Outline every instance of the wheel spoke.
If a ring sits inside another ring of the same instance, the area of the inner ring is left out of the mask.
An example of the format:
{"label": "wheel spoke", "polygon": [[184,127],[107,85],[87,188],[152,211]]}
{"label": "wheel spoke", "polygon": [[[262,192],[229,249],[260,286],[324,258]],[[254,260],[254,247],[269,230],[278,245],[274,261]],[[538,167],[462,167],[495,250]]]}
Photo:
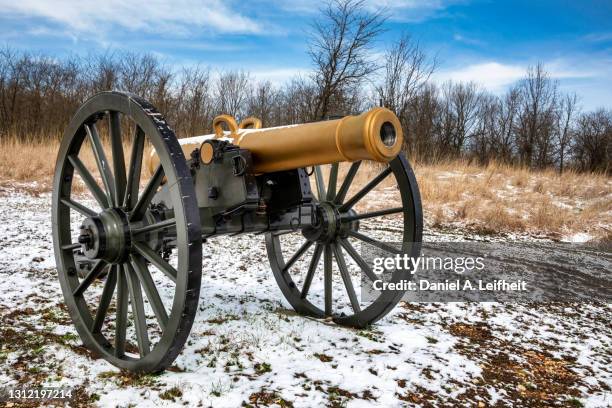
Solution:
{"label": "wheel spoke", "polygon": [[309,267],[301,292],[301,298],[305,299],[307,295],[309,290],[320,259],[321,255],[323,251],[323,244],[316,243],[315,250],[312,258]]}
{"label": "wheel spoke", "polygon": [[83,181],[90,191],[100,206],[100,207],[104,209],[109,207],[109,199],[99,186],[91,174],[82,162],[77,156],[73,155],[69,155],[68,159],[74,169],[76,169]]}
{"label": "wheel spoke", "polygon": [[144,190],[142,195],[139,199],[132,212],[130,216],[130,221],[138,221],[143,218],[148,206],[160,185],[163,179],[164,175],[163,169],[160,165],[148,183]]}
{"label": "wheel spoke", "polygon": [[330,245],[326,245],[324,253],[324,291],[325,313],[326,316],[331,316],[332,312],[332,251]]}
{"label": "wheel spoke", "polygon": [[121,126],[119,112],[115,111],[111,111],[109,114],[109,124],[111,144],[113,160],[114,190],[115,206],[121,206],[124,197],[126,185],[126,174],[121,131]]}
{"label": "wheel spoke", "polygon": [[115,202],[114,195],[114,183],[109,162],[104,152],[100,137],[95,124],[90,125],[84,125],[88,136],[92,145],[92,148],[103,183],[110,199],[109,206],[113,206]]}
{"label": "wheel spoke", "polygon": [[357,172],[362,162],[361,161],[353,162],[341,186],[334,200],[334,204],[342,204]]}
{"label": "wheel spoke", "polygon": [[342,246],[353,259],[359,266],[369,279],[373,282],[379,279],[377,275],[373,272],[371,268],[367,263],[357,252],[349,241],[345,239],[339,241]]}
{"label": "wheel spoke", "polygon": [[69,199],[60,199],[61,202],[65,205],[81,214],[86,217],[91,217],[96,215],[96,213],[92,210],[86,207],[79,203],[73,201]]}
{"label": "wheel spoke", "polygon": [[126,274],[128,287],[130,295],[130,301],[132,313],[134,319],[137,339],[140,356],[143,357],[150,352],[150,345],[148,336],[146,318],[140,283],[132,267],[129,263],[124,263],[124,273]]}
{"label": "wheel spoke", "polygon": [[100,333],[100,332],[114,293],[117,281],[117,275],[116,270],[113,266],[109,271],[100,300],[96,315],[91,328],[92,333]]}
{"label": "wheel spoke", "polygon": [[125,352],[126,340],[127,316],[129,295],[125,273],[120,266],[114,266],[117,274],[117,302],[116,311],[115,334],[115,356],[120,358],[124,356]]}
{"label": "wheel spoke", "polygon": [[73,244],[62,245],[61,249],[64,250],[72,250],[77,249],[81,247],[81,244],[77,243],[71,243]]}
{"label": "wheel spoke", "polygon": [[391,167],[388,167],[384,170],[367,184],[357,193],[339,208],[339,212],[344,212],[352,207],[362,198],[388,176],[392,171]]}
{"label": "wheel spoke", "polygon": [[102,272],[107,265],[105,261],[101,260],[98,260],[93,267],[88,273],[73,292],[74,297],[83,295],[83,294],[89,287],[93,282]]}
{"label": "wheel spoke", "polygon": [[144,260],[138,256],[130,255],[130,261],[145,291],[146,295],[149,300],[155,315],[162,330],[165,330],[168,320],[168,316],[164,305],[161,299],[157,289]]}
{"label": "wheel spoke", "polygon": [[329,178],[327,194],[327,201],[331,201],[334,200],[336,193],[337,184],[337,180],[339,164],[337,163],[332,163]]}
{"label": "wheel spoke", "polygon": [[175,283],[177,278],[177,272],[173,267],[154,251],[145,244],[138,242],[133,242],[134,248],[145,258],[159,269]]}
{"label": "wheel spoke", "polygon": [[131,209],[136,205],[138,198],[138,194],[140,183],[141,172],[144,149],[144,145],[145,137],[144,133],[140,127],[136,126],[134,139],[133,141],[129,167],[129,174],[127,180],[127,185],[123,202],[124,205]]}
{"label": "wheel spoke", "polygon": [[348,270],[345,262],[344,257],[340,248],[337,244],[333,244],[332,246],[334,253],[340,272],[342,278],[352,307],[355,313],[359,313],[361,310],[359,302],[353,286],[350,274]]}
{"label": "wheel spoke", "polygon": [[324,183],[323,176],[321,168],[321,166],[316,166],[314,167],[315,175],[315,179],[318,195],[319,202],[320,201],[324,201],[326,197],[325,185]]}
{"label": "wheel spoke", "polygon": [[176,222],[174,218],[172,218],[153,224],[152,224],[139,228],[137,228],[132,231],[133,235],[141,234],[149,232],[154,232],[163,229],[167,228],[174,227]]}
{"label": "wheel spoke", "polygon": [[285,265],[283,268],[283,273],[287,272],[296,261],[308,250],[313,243],[313,241],[306,241],[298,250],[289,260]]}
{"label": "wheel spoke", "polygon": [[355,231],[349,231],[348,234],[356,238],[369,244],[391,253],[398,254],[404,253],[400,250],[399,250],[389,245],[370,237]]}
{"label": "wheel spoke", "polygon": [[401,207],[393,208],[366,213],[360,214],[351,215],[347,215],[342,217],[342,221],[346,222],[350,222],[352,221],[372,218],[387,215],[403,212],[405,208]]}

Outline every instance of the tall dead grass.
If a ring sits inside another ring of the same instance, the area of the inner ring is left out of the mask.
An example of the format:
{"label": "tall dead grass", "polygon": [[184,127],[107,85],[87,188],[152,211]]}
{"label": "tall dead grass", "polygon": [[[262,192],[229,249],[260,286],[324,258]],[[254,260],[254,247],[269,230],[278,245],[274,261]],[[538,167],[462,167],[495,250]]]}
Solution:
{"label": "tall dead grass", "polygon": [[425,208],[433,217],[433,223],[440,225],[464,225],[483,232],[525,232],[550,236],[557,238],[581,232],[600,238],[609,236],[612,225],[612,178],[603,174],[579,173],[571,170],[560,174],[552,169],[536,171],[493,163],[485,167],[474,166],[464,162],[456,161],[437,165],[416,165],[415,169]]}
{"label": "tall dead grass", "polygon": [[42,183],[46,186],[50,185],[53,174],[59,144],[52,141],[44,143],[37,141],[30,141],[26,142],[20,141],[14,138],[8,138],[0,142],[0,178],[4,184],[12,181],[29,182],[34,181]]}
{"label": "tall dead grass", "polygon": [[[603,174],[578,173],[570,170],[560,174],[553,170],[534,171],[496,163],[492,163],[485,167],[476,166],[465,161],[450,161],[432,165],[416,163],[413,167],[418,181],[425,213],[426,225],[443,228],[450,227],[469,228],[482,233],[526,233],[558,237],[570,235],[581,232],[597,237],[610,237],[612,233],[612,178]],[[24,190],[37,192],[50,191],[58,147],[58,143],[21,142],[14,139],[0,140],[0,185],[11,186],[22,183]],[[392,178],[388,178],[360,203],[360,210],[394,206],[388,202],[399,201],[399,195]],[[350,191],[349,196],[378,173],[381,169],[373,163],[362,166]],[[80,157],[95,174],[96,164],[89,148],[83,148]],[[349,166],[342,163],[338,179],[342,180]]]}
{"label": "tall dead grass", "polygon": [[[51,190],[59,146],[59,142],[54,141],[42,142],[38,140],[34,141],[21,141],[14,138],[10,138],[0,141],[0,185],[16,187],[31,193],[39,193]],[[100,176],[89,140],[85,140],[78,156],[96,179],[101,183]],[[124,149],[126,167],[132,142],[124,142]],[[112,160],[110,144],[103,140],[104,149],[108,159]],[[73,188],[77,191],[83,191],[83,184],[76,184]]]}

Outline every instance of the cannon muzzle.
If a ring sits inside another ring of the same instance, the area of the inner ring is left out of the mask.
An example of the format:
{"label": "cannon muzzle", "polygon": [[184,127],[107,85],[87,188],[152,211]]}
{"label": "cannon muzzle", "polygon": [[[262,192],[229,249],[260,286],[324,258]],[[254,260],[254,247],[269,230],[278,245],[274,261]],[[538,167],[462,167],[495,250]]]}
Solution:
{"label": "cannon muzzle", "polygon": [[[357,116],[347,116],[340,119],[268,128],[257,128],[261,122],[254,118],[247,118],[239,126],[230,115],[222,115],[214,119],[215,134],[179,139],[187,158],[207,140],[221,138],[250,151],[253,158],[253,165],[255,173],[266,173],[345,161],[369,160],[381,162],[389,162],[399,154],[403,141],[403,135],[400,123],[396,115],[386,108],[378,107]],[[154,152],[148,159],[148,169],[152,174],[160,163]],[[228,127],[229,131],[222,130],[222,123]]]}

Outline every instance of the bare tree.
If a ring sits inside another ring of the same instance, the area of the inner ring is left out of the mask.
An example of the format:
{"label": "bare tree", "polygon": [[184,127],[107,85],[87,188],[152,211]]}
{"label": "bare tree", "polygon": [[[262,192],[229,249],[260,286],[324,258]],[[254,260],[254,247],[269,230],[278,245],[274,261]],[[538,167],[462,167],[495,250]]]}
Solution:
{"label": "bare tree", "polygon": [[436,59],[430,60],[417,42],[412,41],[409,35],[405,34],[388,49],[385,55],[384,75],[381,84],[375,87],[377,95],[383,105],[396,113],[405,126],[406,117],[412,101],[420,90],[428,81],[436,68]]}
{"label": "bare tree", "polygon": [[579,169],[590,171],[601,171],[610,174],[612,171],[611,160],[612,162],[612,111],[601,109],[597,111],[581,115],[578,121],[575,144],[574,145],[574,153]]}
{"label": "bare tree", "polygon": [[211,130],[213,105],[211,93],[211,83],[209,70],[196,67],[183,69],[174,99],[175,101],[176,123],[179,136],[190,136],[205,133]]}
{"label": "bare tree", "polygon": [[318,88],[312,81],[299,77],[295,77],[282,89],[283,95],[282,95],[284,110],[282,123],[289,124],[302,123],[312,121],[315,116],[315,102],[318,92]]}
{"label": "bare tree", "polygon": [[119,59],[120,63],[119,70],[120,88],[127,91],[150,98],[154,92],[157,73],[160,68],[158,60],[151,55],[141,55],[129,52],[121,54]]}
{"label": "bare tree", "polygon": [[564,169],[567,150],[569,148],[573,134],[572,123],[576,116],[578,99],[577,94],[566,94],[561,100],[559,108],[556,114],[556,124],[555,137],[557,145],[559,169],[560,173],[563,173]]}
{"label": "bare tree", "polygon": [[459,83],[447,82],[443,87],[443,102],[441,113],[441,143],[446,147],[447,153],[456,156],[461,153],[477,124],[479,102],[481,97],[481,93],[474,82],[464,83]]}
{"label": "bare tree", "polygon": [[511,87],[504,97],[499,103],[498,115],[496,129],[496,135],[494,143],[497,145],[497,159],[508,164],[512,161],[514,141],[515,139],[514,134],[520,101],[520,90],[516,87]]}
{"label": "bare tree", "polygon": [[91,94],[112,89],[117,89],[119,82],[119,63],[115,54],[110,53],[106,53],[101,55],[92,55],[88,58],[86,58],[85,63],[88,75],[88,80]]}
{"label": "bare tree", "polygon": [[249,97],[247,110],[250,115],[257,117],[262,120],[262,126],[272,126],[280,124],[276,116],[278,103],[278,92],[275,90],[270,81],[265,81],[259,83],[251,89],[251,93]]}
{"label": "bare tree", "polygon": [[496,96],[489,94],[483,94],[480,98],[477,110],[478,120],[472,136],[472,142],[470,148],[473,153],[481,164],[487,164],[492,159],[497,156],[498,145],[495,143],[498,137],[497,130],[497,121],[500,114],[500,101]]}
{"label": "bare tree", "polygon": [[328,116],[335,99],[346,93],[347,89],[360,84],[380,67],[370,58],[370,53],[373,42],[382,31],[385,17],[382,12],[368,12],[365,6],[365,0],[330,0],[322,10],[322,17],[313,24],[313,31],[309,46],[309,54],[315,66],[315,72],[313,76],[314,83],[317,87],[317,92],[313,119],[322,119]]}
{"label": "bare tree", "polygon": [[248,73],[240,70],[238,71],[233,71],[221,72],[217,81],[216,86],[217,112],[230,115],[240,119],[245,115],[246,105],[249,93],[250,81],[250,77]]}
{"label": "bare tree", "polygon": [[528,166],[536,163],[539,168],[549,164],[552,151],[551,146],[551,138],[554,122],[554,115],[558,97],[557,82],[552,80],[541,63],[533,67],[529,67],[526,78],[522,80],[519,86],[522,101],[517,132],[517,143],[521,163]]}
{"label": "bare tree", "polygon": [[405,150],[409,154],[416,160],[427,162],[435,162],[441,153],[440,146],[438,140],[441,105],[437,87],[433,84],[428,83],[420,89],[418,93],[410,102],[410,106],[406,114],[404,129],[405,137]]}

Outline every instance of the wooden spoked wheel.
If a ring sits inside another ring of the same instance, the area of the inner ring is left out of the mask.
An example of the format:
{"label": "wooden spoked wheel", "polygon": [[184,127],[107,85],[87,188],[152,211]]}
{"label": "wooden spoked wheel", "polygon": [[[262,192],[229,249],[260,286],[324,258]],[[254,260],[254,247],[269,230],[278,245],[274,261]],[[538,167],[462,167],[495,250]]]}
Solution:
{"label": "wooden spoked wheel", "polygon": [[[83,343],[94,352],[118,367],[138,372],[159,371],[170,365],[180,352],[188,336],[196,313],[201,279],[202,246],[200,221],[192,178],[183,153],[174,134],[158,111],[150,104],[134,95],[117,92],[103,92],[89,99],[78,111],[70,122],[61,144],[57,160],[53,188],[53,238],[58,274],[67,307]],[[143,156],[153,148],[160,159],[160,165],[147,182],[143,170]],[[151,203],[155,193],[162,187],[167,189],[170,203]],[[84,260],[89,265],[83,277],[76,271]],[[168,251],[172,247],[176,247],[176,256],[171,258]]]}
{"label": "wooden spoked wheel", "polygon": [[[314,174],[317,193],[317,211],[320,224],[315,228],[292,232],[267,233],[266,240],[268,256],[276,281],[287,300],[297,312],[320,318],[331,317],[338,324],[356,327],[364,327],[383,317],[402,299],[403,291],[382,290],[374,299],[362,299],[358,292],[362,274],[371,281],[379,279],[358,249],[362,246],[370,246],[391,256],[402,253],[416,258],[420,253],[422,237],[422,211],[419,191],[413,171],[404,157],[400,155],[385,166],[366,162],[356,162],[348,165],[343,180],[339,180],[339,164],[332,164],[325,169],[321,166],[315,167]],[[396,270],[388,281],[395,282],[408,278],[408,271]]]}

